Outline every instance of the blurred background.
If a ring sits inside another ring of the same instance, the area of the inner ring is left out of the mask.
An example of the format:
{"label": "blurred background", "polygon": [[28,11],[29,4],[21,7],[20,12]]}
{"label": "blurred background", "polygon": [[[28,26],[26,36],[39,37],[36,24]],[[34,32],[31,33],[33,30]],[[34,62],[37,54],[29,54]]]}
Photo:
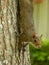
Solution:
{"label": "blurred background", "polygon": [[43,34],[43,36],[45,36],[48,40],[49,38],[49,0],[33,0],[35,1],[34,4],[34,21],[36,25],[35,25],[37,29],[36,30],[38,34]]}
{"label": "blurred background", "polygon": [[31,51],[30,55],[31,59],[31,64],[34,65],[49,65],[49,0],[34,0],[34,14],[33,12],[34,16],[34,19],[36,30],[39,35],[42,34],[43,34],[42,41],[42,47],[39,49],[35,49],[31,44],[30,47],[30,53]]}

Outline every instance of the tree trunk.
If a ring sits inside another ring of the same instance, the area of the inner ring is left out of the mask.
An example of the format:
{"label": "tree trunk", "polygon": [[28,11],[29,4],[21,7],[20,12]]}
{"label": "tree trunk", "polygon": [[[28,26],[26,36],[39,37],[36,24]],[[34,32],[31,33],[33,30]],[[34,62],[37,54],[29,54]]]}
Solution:
{"label": "tree trunk", "polygon": [[30,56],[29,51],[29,46],[26,47],[26,51],[24,53],[24,59],[22,53],[21,56],[21,60],[19,59],[18,50],[18,43],[17,32],[18,34],[17,25],[17,14],[16,16],[17,12],[17,4],[16,0],[0,0],[0,65],[30,65],[30,60],[29,56],[30,58],[29,54]]}

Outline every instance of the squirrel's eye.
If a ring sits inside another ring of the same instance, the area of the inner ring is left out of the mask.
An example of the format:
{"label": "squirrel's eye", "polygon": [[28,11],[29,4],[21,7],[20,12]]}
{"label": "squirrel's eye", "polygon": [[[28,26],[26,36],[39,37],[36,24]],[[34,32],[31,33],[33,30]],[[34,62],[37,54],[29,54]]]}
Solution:
{"label": "squirrel's eye", "polygon": [[37,42],[35,39],[34,42]]}

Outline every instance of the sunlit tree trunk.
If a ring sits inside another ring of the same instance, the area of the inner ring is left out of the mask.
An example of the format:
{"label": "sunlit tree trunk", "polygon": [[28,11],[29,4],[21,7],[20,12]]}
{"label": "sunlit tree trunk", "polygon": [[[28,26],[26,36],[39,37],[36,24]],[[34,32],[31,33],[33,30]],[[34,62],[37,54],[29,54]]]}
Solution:
{"label": "sunlit tree trunk", "polygon": [[[30,58],[29,54],[30,56],[29,51],[29,46],[26,47],[26,51],[25,51],[23,56],[22,52],[21,54],[21,58],[19,60],[18,52],[18,48],[17,39],[16,35],[17,37],[17,14],[16,16],[17,12],[17,0],[0,0],[0,65],[30,65]],[[24,55],[24,58],[23,57]]]}
{"label": "sunlit tree trunk", "polygon": [[16,50],[16,34],[17,30],[16,23],[17,22],[16,15],[16,4],[15,0],[0,0],[0,62],[1,64],[0,65],[2,64],[5,65],[3,64],[8,65],[16,65],[16,61],[17,63],[16,58],[16,53],[17,55]]}

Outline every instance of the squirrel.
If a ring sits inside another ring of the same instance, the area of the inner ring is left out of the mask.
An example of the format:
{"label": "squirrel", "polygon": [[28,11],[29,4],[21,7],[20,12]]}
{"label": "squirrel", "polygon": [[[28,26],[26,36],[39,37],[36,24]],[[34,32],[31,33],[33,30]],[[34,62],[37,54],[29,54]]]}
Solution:
{"label": "squirrel", "polygon": [[[19,45],[18,43],[19,47],[19,49],[20,51],[23,44],[22,42],[32,42],[32,45],[33,43],[36,48],[41,48],[41,40],[42,34],[41,36],[37,36],[35,29],[35,27],[33,17],[33,0],[18,0],[18,8],[17,6],[18,10],[17,8],[18,12],[17,16],[18,18],[18,22],[17,20],[18,26],[18,31],[20,35],[19,38]],[[27,44],[29,43],[25,44],[24,43],[24,48]]]}

